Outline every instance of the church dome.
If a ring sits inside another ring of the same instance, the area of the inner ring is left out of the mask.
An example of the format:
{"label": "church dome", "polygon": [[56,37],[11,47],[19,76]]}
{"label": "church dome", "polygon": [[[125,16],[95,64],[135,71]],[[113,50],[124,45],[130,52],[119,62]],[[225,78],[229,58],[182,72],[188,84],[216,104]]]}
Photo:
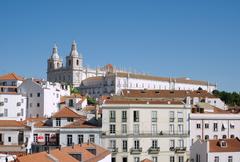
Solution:
{"label": "church dome", "polygon": [[58,50],[56,44],[55,44],[53,48],[52,54],[51,57],[53,60],[57,60],[60,59],[60,58],[58,54]]}
{"label": "church dome", "polygon": [[75,41],[73,41],[71,49],[70,56],[77,57],[78,57],[77,45]]}

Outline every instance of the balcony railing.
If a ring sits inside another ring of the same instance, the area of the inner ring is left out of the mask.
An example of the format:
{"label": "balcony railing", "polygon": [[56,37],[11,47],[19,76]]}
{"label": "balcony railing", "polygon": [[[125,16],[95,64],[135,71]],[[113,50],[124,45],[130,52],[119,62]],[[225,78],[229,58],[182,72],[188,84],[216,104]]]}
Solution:
{"label": "balcony railing", "polygon": [[169,150],[171,151],[175,151],[175,153],[181,153],[186,151],[186,147],[170,147]]}
{"label": "balcony railing", "polygon": [[114,154],[118,153],[118,148],[114,147],[109,147],[108,149]]}
{"label": "balcony railing", "polygon": [[130,151],[131,154],[141,154],[142,150],[142,148],[131,148]]}
{"label": "balcony railing", "polygon": [[120,138],[125,137],[125,138],[132,137],[189,137],[190,133],[190,131],[183,131],[177,132],[163,131],[151,132],[141,131],[138,133],[132,131],[128,131],[126,134],[122,134],[122,132],[117,132],[114,134],[110,134],[110,132],[102,132],[102,138],[112,137],[116,138]]}
{"label": "balcony railing", "polygon": [[148,149],[148,153],[151,154],[158,154],[160,150],[160,147],[151,147]]}

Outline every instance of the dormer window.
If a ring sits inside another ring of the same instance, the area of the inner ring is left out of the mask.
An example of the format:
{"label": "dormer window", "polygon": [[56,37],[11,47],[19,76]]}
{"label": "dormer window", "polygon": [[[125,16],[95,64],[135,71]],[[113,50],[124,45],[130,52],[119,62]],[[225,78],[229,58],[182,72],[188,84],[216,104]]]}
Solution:
{"label": "dormer window", "polygon": [[227,147],[227,142],[225,141],[220,141],[220,146],[223,147]]}
{"label": "dormer window", "polygon": [[67,119],[68,122],[73,122],[73,118],[70,117],[68,118]]}
{"label": "dormer window", "polygon": [[61,118],[56,118],[56,126],[61,126]]}

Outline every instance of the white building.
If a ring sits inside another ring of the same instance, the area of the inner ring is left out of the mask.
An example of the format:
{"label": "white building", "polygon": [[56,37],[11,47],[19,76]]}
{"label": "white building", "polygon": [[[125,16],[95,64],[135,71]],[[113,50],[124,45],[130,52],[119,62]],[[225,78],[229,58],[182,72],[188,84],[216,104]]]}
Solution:
{"label": "white building", "polygon": [[121,97],[119,98],[113,98],[106,100],[102,107],[102,145],[112,151],[112,161],[121,162],[138,162],[146,158],[150,159],[155,162],[160,161],[170,161],[185,162],[189,157],[189,149],[190,145],[189,140],[189,117],[191,109],[190,106],[178,101],[171,101],[128,99]]}
{"label": "white building", "polygon": [[14,92],[0,92],[0,120],[16,120],[20,121],[21,120],[25,120],[26,116],[26,115],[27,97],[21,94]]}
{"label": "white building", "polygon": [[191,162],[239,162],[240,160],[240,142],[239,138],[232,138],[234,139],[210,140],[205,141],[203,140],[199,140],[192,145],[191,148]]}
{"label": "white building", "polygon": [[19,152],[23,152],[23,153],[27,150],[25,149],[30,149],[29,141],[31,133],[31,131],[30,127],[27,126],[22,123],[23,122],[12,120],[1,120],[0,123],[0,152],[2,153]]}
{"label": "white building", "polygon": [[204,104],[197,104],[192,110],[192,112],[190,116],[190,135],[191,143],[193,143],[199,139],[206,139],[204,140],[213,139],[222,139],[240,137],[240,113],[235,111],[232,111],[222,110],[213,106]]}
{"label": "white building", "polygon": [[62,96],[61,99],[60,108],[68,107],[73,109],[77,111],[81,111],[83,109],[88,105],[87,98],[87,97],[79,95],[80,94],[72,94],[69,96]]}
{"label": "white building", "polygon": [[28,100],[27,107],[27,117],[42,116],[46,116],[50,117],[51,115],[59,110],[60,97],[63,96],[70,95],[70,90],[69,86],[62,85],[58,83],[52,83],[47,81],[32,79],[31,78],[23,81],[23,82],[18,88],[18,92],[22,94],[27,96]]}
{"label": "white building", "polygon": [[82,81],[82,83],[80,87],[80,89],[83,94],[87,94],[92,96],[94,97],[98,97],[102,95],[119,94],[120,94],[123,89],[136,89],[141,90],[145,89],[154,90],[196,90],[200,89],[205,90],[209,92],[211,92],[216,89],[216,85],[210,83],[205,81],[190,80],[189,78],[168,78],[152,76],[140,74],[127,73],[123,72],[117,72],[113,73],[108,73],[104,76],[100,76],[88,78]]}
{"label": "white building", "polygon": [[101,131],[101,127],[97,125],[97,121],[93,121],[95,119],[87,120],[85,116],[80,115],[71,109],[69,108],[62,108],[59,112],[55,113],[52,117],[48,119],[44,119],[36,122],[33,121],[31,125],[32,125],[33,140],[32,141],[32,152],[38,152],[43,150],[47,147],[55,148],[60,146],[64,147],[65,146],[70,146],[75,144],[79,144],[89,142],[99,144],[101,144],[100,137]]}
{"label": "white building", "polygon": [[18,74],[12,73],[8,73],[10,74],[5,74],[0,76],[0,92],[17,92],[17,88],[23,81],[24,80],[23,77],[16,75]]}

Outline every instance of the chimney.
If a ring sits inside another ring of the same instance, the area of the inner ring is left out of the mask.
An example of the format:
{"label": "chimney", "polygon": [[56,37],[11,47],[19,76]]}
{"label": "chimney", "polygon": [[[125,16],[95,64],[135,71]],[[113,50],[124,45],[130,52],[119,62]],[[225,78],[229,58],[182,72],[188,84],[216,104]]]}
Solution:
{"label": "chimney", "polygon": [[72,143],[72,149],[74,149],[74,143]]}
{"label": "chimney", "polygon": [[61,149],[61,145],[60,144],[58,148],[60,152]]}

